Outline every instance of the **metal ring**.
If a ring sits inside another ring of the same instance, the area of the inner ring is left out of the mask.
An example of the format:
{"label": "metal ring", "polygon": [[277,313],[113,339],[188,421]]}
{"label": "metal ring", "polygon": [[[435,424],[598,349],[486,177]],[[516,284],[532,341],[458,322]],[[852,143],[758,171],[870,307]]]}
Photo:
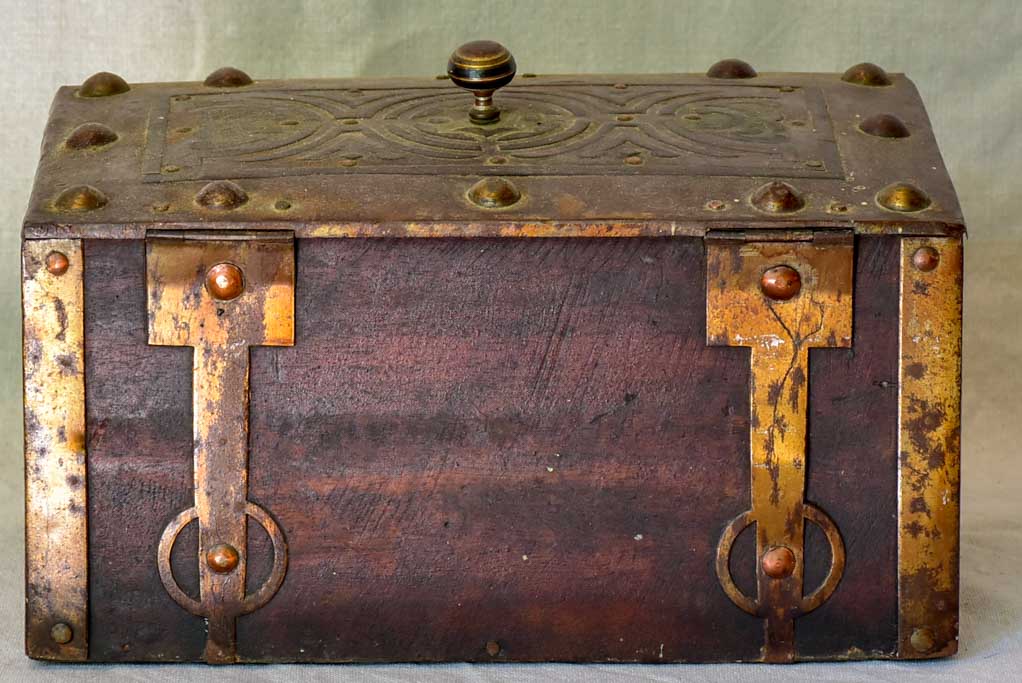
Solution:
{"label": "metal ring", "polygon": [[804,596],[800,604],[800,613],[804,614],[813,611],[825,602],[832,594],[837,587],[843,575],[845,564],[845,550],[842,538],[835,524],[828,515],[818,508],[808,503],[803,503],[803,515],[805,519],[817,525],[825,533],[831,549],[831,565],[826,578],[820,586],[808,596]]}
{"label": "metal ring", "polygon": [[271,572],[263,584],[256,592],[246,596],[242,602],[239,614],[247,614],[258,609],[267,603],[275,594],[283,582],[286,573],[288,558],[287,546],[280,528],[266,510],[253,503],[248,502],[245,509],[245,513],[260,523],[269,536],[273,546],[274,560]]}
{"label": "metal ring", "polygon": [[734,604],[754,617],[759,615],[759,601],[748,597],[735,584],[730,572],[729,563],[733,543],[742,532],[754,522],[751,511],[745,511],[732,520],[724,530],[718,544],[716,562],[716,570],[719,581],[724,591]]}
{"label": "metal ring", "polygon": [[201,602],[187,595],[180,587],[173,575],[170,561],[172,549],[180,532],[189,524],[198,519],[198,512],[195,507],[191,507],[178,514],[165,528],[160,538],[158,549],[158,569],[161,580],[167,592],[174,601],[187,611],[197,616],[207,616]]}

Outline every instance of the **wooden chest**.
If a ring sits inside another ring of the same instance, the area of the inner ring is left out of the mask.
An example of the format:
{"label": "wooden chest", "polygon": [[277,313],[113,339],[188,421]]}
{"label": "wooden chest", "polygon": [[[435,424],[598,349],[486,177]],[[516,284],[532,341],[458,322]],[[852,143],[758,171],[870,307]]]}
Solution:
{"label": "wooden chest", "polygon": [[758,74],[746,63],[730,59],[699,75],[518,76],[505,49],[482,41],[461,47],[437,79],[254,81],[237,69],[220,69],[204,82],[130,85],[106,72],[56,94],[23,236],[27,589],[26,636],[29,657],[66,661],[557,661],[678,662],[942,657],[957,650],[960,355],[963,218],[920,99],[909,79],[863,63],[842,74]]}

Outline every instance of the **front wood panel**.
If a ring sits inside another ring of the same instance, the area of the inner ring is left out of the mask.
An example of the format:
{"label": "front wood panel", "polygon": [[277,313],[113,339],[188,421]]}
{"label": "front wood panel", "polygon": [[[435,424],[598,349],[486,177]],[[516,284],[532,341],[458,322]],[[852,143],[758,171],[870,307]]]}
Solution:
{"label": "front wood panel", "polygon": [[[287,537],[291,561],[285,583],[270,604],[238,621],[239,654],[250,660],[608,660],[647,661],[756,659],[763,640],[762,622],[735,608],[717,584],[713,563],[721,528],[748,505],[748,351],[705,345],[703,242],[687,239],[389,240],[302,240],[297,243],[296,346],[252,350],[250,499],[273,513]],[[155,559],[158,536],[169,519],[191,502],[190,351],[146,346],[143,242],[87,242],[86,303],[92,659],[198,658],[205,639],[203,624],[172,603],[159,582]],[[829,511],[849,548],[845,578],[827,605],[795,623],[800,650],[806,657],[892,650],[896,638],[894,437],[897,411],[894,377],[897,359],[896,240],[859,238],[853,350],[813,351],[810,364],[810,446],[807,499]],[[261,532],[252,528],[249,586],[257,586],[269,565],[269,551]],[[807,585],[827,566],[826,547],[810,534]],[[732,561],[736,578],[751,577],[751,545],[738,543]],[[195,561],[179,548],[174,568],[183,585],[194,583]],[[488,640],[501,644],[498,656],[485,652]]]}

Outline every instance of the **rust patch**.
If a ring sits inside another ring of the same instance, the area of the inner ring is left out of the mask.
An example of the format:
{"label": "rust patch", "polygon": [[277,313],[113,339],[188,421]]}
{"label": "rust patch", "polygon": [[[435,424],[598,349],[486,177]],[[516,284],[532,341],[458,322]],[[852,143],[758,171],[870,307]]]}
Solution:
{"label": "rust patch", "polygon": [[[731,521],[718,543],[716,571],[726,594],[742,609],[766,620],[763,658],[767,661],[793,661],[795,656],[794,618],[818,607],[834,591],[843,573],[844,549],[838,529],[825,513],[804,501],[805,485],[808,353],[812,347],[851,347],[852,328],[852,275],[854,250],[851,236],[824,244],[807,242],[749,242],[714,240],[707,241],[707,344],[751,347],[750,399],[751,421],[750,430],[752,495],[751,508]],[[740,592],[729,573],[730,546],[745,527],[756,523],[757,558],[772,548],[785,547],[793,553],[795,565],[789,576],[771,578],[760,565],[757,570],[757,597],[753,599]],[[803,596],[804,532],[806,520],[821,526],[832,548],[831,570],[822,585],[809,595]],[[760,285],[761,274],[780,263],[795,269],[802,281],[801,291],[787,300],[772,300],[763,294]]]}
{"label": "rust patch", "polygon": [[[960,389],[962,244],[960,239],[930,238],[905,238],[901,245],[901,281],[899,419],[899,658],[927,658],[947,656],[957,651],[960,456]],[[913,255],[921,248],[933,248],[940,256],[935,269],[923,272],[913,265]]]}
{"label": "rust patch", "polygon": [[[83,258],[80,240],[30,240],[23,242],[24,390],[25,401],[26,583],[26,652],[32,658],[65,661],[85,661],[88,656],[88,618],[86,485],[84,364]],[[68,268],[57,275],[46,268],[46,256],[54,250],[67,256]]]}

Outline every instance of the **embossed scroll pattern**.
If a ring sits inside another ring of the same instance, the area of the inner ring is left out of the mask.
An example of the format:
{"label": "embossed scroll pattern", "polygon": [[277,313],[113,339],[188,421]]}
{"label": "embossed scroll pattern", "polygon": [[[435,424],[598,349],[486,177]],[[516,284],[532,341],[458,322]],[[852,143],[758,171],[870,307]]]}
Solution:
{"label": "embossed scroll pattern", "polygon": [[502,93],[500,122],[482,127],[469,122],[462,93],[436,88],[253,90],[171,97],[164,118],[156,117],[145,169],[149,181],[336,173],[380,173],[607,174],[768,175],[829,178],[840,177],[840,164],[820,93],[814,89],[721,85],[609,85],[508,87]]}

